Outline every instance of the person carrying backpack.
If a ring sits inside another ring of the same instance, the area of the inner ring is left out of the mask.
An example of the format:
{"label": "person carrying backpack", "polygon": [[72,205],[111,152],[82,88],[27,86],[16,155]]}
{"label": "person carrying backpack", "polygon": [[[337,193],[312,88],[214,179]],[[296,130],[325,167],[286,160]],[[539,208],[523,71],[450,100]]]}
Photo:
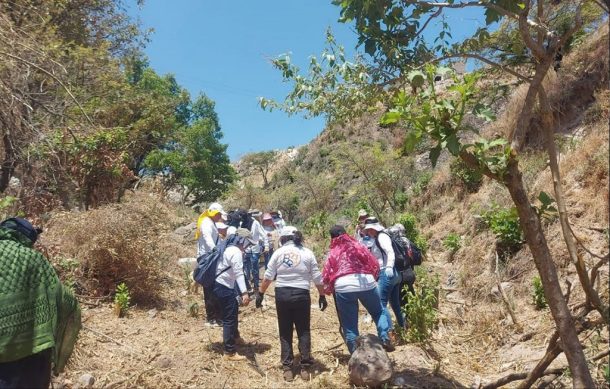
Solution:
{"label": "person carrying backpack", "polygon": [[247,306],[250,300],[246,287],[243,269],[243,254],[245,249],[250,246],[257,243],[252,239],[251,232],[243,228],[238,228],[235,233],[228,238],[221,258],[217,264],[215,281],[213,287],[213,292],[218,299],[222,316],[223,337],[224,359],[231,361],[237,361],[246,360],[245,356],[236,353],[236,345],[245,343],[240,336],[238,328],[238,301],[236,298],[236,287],[239,288],[242,305]]}
{"label": "person carrying backpack", "polygon": [[381,270],[378,282],[378,292],[387,317],[391,329],[392,327],[392,322],[387,305],[389,303],[396,317],[396,321],[401,328],[405,328],[406,322],[401,309],[400,298],[400,288],[401,280],[395,268],[395,261],[396,257],[390,236],[384,231],[385,229],[376,218],[372,217],[366,219],[363,231],[375,241],[370,250],[377,259]]}
{"label": "person carrying backpack", "polygon": [[[218,203],[212,203],[204,213],[202,213],[198,219],[197,228],[195,235],[198,244],[197,253],[198,258],[209,253],[218,245],[220,238],[216,223],[220,222],[222,218],[223,207]],[[220,308],[211,287],[203,287],[203,296],[206,315],[206,321],[205,325],[211,327],[222,327],[220,313]]]}
{"label": "person carrying backpack", "polygon": [[353,353],[356,347],[356,339],[359,335],[358,326],[358,302],[362,304],[371,316],[376,325],[378,335],[386,351],[393,351],[394,347],[389,337],[389,324],[377,290],[377,279],[380,269],[378,261],[365,246],[347,234],[343,226],[335,225],[330,230],[331,241],[329,255],[322,272],[322,279],[325,285],[326,294],[334,294],[339,321],[349,352]]}
{"label": "person carrying backpack", "polygon": [[294,357],[292,344],[293,328],[296,328],[298,339],[298,346],[300,353],[300,377],[307,382],[310,378],[310,367],[313,363],[311,352],[311,332],[310,328],[311,308],[310,283],[314,283],[320,295],[318,303],[322,311],[326,310],[327,304],[318,264],[312,251],[302,245],[303,235],[293,226],[286,226],[281,230],[280,237],[282,245],[271,257],[256,299],[256,307],[262,307],[263,296],[272,281],[276,279],[275,297],[281,348],[281,359],[285,381],[293,381],[294,375],[292,370]]}
{"label": "person carrying backpack", "polygon": [[81,325],[81,313],[78,302],[70,290],[62,284],[50,263],[33,246],[41,230],[33,227],[29,221],[21,218],[10,218],[0,224],[0,388],[48,388],[51,382],[51,372],[58,374],[63,370],[73,350]]}

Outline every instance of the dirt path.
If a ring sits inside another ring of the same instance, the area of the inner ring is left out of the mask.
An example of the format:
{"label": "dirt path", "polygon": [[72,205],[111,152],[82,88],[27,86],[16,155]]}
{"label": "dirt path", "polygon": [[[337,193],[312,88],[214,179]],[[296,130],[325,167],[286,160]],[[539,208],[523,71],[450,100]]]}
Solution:
{"label": "dirt path", "polygon": [[[166,308],[157,310],[131,309],[128,318],[114,317],[110,305],[83,309],[83,329],[74,355],[67,371],[56,380],[56,387],[78,387],[78,378],[86,372],[96,377],[95,387],[117,388],[138,387],[172,388],[181,387],[239,388],[246,387],[285,387],[279,364],[280,349],[273,295],[274,291],[271,287],[265,298],[266,307],[262,311],[251,306],[240,309],[239,324],[240,331],[247,344],[238,350],[249,358],[246,362],[227,362],[222,359],[222,328],[205,328],[201,314],[196,318],[189,316],[188,308],[192,302],[198,302],[203,311],[198,295],[181,295],[168,302]],[[324,313],[312,305],[312,344],[316,374],[310,383],[297,378],[290,387],[348,387],[347,372],[348,353],[339,334],[333,299]],[[408,387],[463,387],[457,381],[434,373],[435,361],[417,346],[399,345],[391,357],[395,363],[395,383]],[[361,332],[375,333],[374,325],[361,322],[360,327]]]}

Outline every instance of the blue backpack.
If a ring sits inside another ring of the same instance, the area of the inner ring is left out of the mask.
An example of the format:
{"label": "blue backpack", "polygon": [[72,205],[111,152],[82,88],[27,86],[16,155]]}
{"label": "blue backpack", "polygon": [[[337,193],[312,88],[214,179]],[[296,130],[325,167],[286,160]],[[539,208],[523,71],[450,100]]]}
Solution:
{"label": "blue backpack", "polygon": [[221,241],[213,250],[198,257],[197,260],[197,266],[193,272],[193,279],[205,288],[208,288],[214,285],[216,278],[231,268],[231,266],[228,266],[217,274],[216,271],[219,261],[221,261],[228,242]]}

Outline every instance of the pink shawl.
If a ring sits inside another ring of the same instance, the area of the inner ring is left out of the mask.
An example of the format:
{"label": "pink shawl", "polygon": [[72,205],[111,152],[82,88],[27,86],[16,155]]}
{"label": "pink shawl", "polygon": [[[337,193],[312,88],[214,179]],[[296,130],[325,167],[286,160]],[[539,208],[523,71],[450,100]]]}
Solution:
{"label": "pink shawl", "polygon": [[368,248],[347,234],[343,234],[331,240],[329,255],[322,272],[322,278],[325,285],[327,294],[334,292],[334,283],[337,278],[347,275],[360,273],[373,275],[376,280],[380,269],[377,259],[369,252]]}

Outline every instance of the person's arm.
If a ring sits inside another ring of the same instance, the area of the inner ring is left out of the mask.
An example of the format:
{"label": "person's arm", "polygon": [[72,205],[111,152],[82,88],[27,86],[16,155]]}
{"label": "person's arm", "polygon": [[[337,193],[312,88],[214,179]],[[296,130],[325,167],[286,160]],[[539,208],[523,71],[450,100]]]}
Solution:
{"label": "person's arm", "polygon": [[230,255],[228,262],[233,269],[235,276],[236,282],[238,286],[240,291],[242,291],[242,297],[245,293],[247,296],[247,290],[245,282],[245,278],[243,270],[243,256],[240,250],[231,250],[232,252]]}
{"label": "person's arm", "polygon": [[215,247],[216,246],[216,242],[214,240],[212,236],[213,230],[212,231],[213,224],[212,226],[213,222],[208,218],[206,218],[201,224],[200,228],[201,234],[202,239],[205,241],[205,245],[211,249]]}
{"label": "person's arm", "polygon": [[385,268],[390,268],[391,270],[394,266],[395,260],[395,254],[392,245],[391,238],[385,233],[379,233],[378,238],[379,245],[385,256],[386,261],[385,264]]}
{"label": "person's arm", "polygon": [[259,288],[259,292],[260,294],[264,294],[273,281],[270,279],[265,278],[262,282]]}

